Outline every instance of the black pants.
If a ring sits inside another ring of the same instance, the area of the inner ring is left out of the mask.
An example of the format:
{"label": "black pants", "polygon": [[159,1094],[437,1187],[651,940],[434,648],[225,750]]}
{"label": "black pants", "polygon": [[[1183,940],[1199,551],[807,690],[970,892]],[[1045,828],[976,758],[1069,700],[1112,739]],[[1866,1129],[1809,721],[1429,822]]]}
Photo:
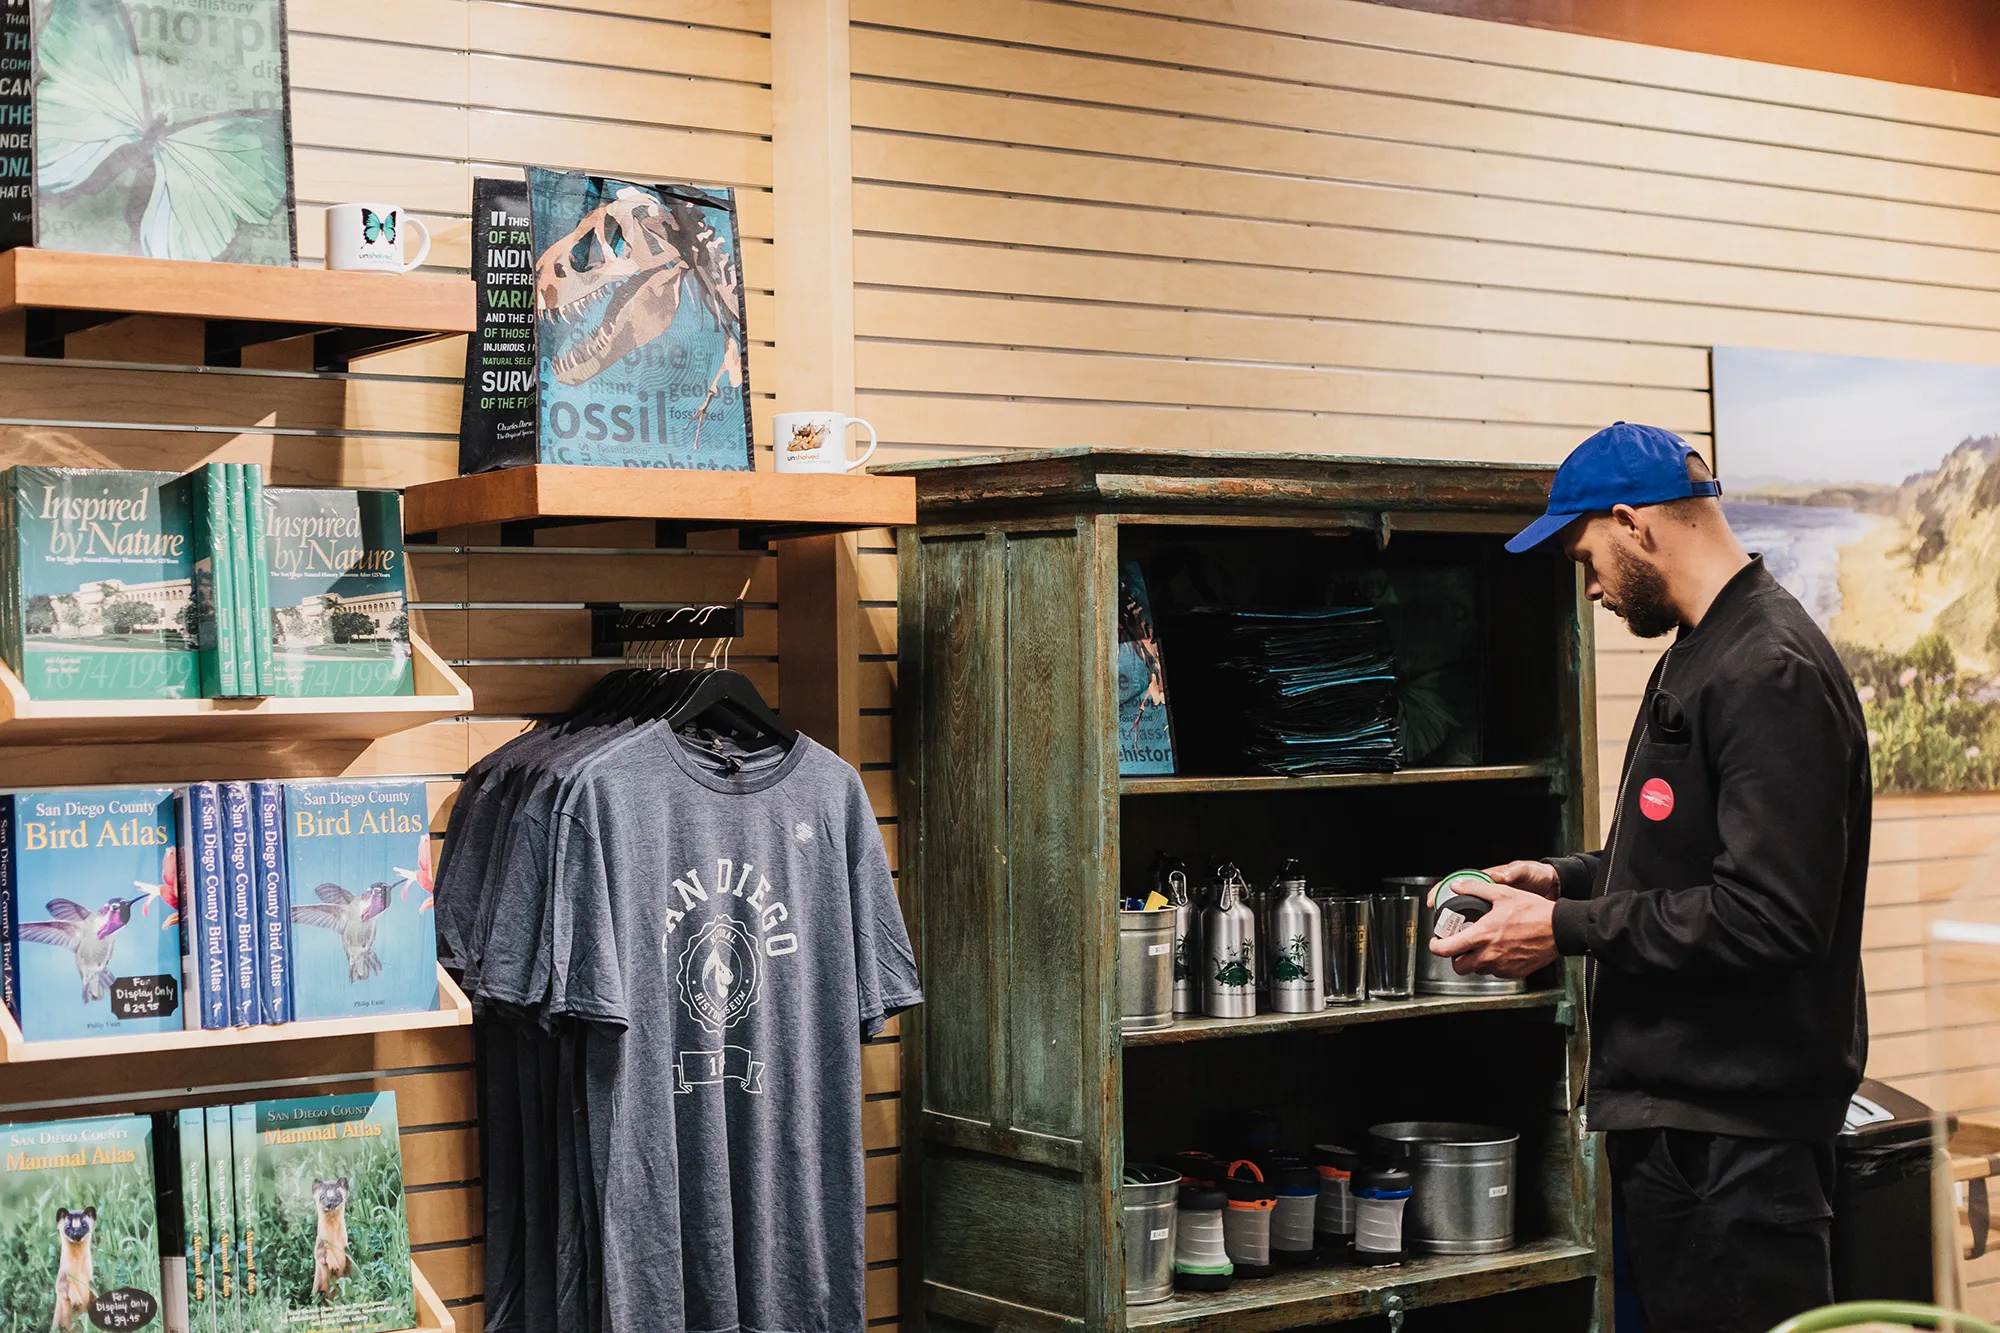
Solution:
{"label": "black pants", "polygon": [[1615,1199],[1623,1218],[1631,1280],[1648,1333],[1764,1333],[1785,1319],[1833,1300],[1831,1273],[1832,1143],[1753,1139],[1678,1130],[1611,1131],[1605,1137]]}

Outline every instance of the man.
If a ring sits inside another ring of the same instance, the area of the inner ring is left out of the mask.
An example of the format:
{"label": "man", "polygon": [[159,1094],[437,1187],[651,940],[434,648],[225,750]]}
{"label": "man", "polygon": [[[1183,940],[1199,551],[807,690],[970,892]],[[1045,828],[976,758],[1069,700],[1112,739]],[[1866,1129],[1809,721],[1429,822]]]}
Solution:
{"label": "man", "polygon": [[1603,1132],[1633,1292],[1650,1333],[1761,1333],[1788,1316],[1830,1301],[1831,1146],[1866,1061],[1866,1024],[1859,954],[1871,808],[1868,744],[1855,690],[1830,645],[1797,601],[1734,538],[1705,463],[1671,432],[1619,422],[1582,442],[1556,472],[1546,513],[1507,544],[1516,553],[1556,543],[1583,568],[1586,590],[1644,638],[1679,632],[1652,675],[1630,740],[1606,850],[1495,867],[1487,916],[1432,948],[1460,970],[1520,978],[1566,955],[1590,958],[1588,1128]]}

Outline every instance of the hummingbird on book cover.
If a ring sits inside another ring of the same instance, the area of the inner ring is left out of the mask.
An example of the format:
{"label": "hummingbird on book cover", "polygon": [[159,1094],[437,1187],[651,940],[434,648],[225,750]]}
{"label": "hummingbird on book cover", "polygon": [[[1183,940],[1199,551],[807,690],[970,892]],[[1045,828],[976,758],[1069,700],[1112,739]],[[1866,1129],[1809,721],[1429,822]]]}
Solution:
{"label": "hummingbird on book cover", "polygon": [[103,907],[94,912],[69,899],[59,898],[48,901],[44,907],[55,920],[23,923],[20,927],[20,938],[67,949],[73,952],[82,984],[82,1000],[86,1005],[102,998],[116,978],[112,968],[117,933],[131,921],[131,907],[139,898],[110,898]]}
{"label": "hummingbird on book cover", "polygon": [[364,894],[357,895],[334,883],[328,882],[317,886],[314,891],[319,903],[293,906],[293,921],[338,931],[347,957],[350,982],[359,982],[379,974],[383,966],[374,950],[380,915],[388,909],[391,884],[376,881]]}

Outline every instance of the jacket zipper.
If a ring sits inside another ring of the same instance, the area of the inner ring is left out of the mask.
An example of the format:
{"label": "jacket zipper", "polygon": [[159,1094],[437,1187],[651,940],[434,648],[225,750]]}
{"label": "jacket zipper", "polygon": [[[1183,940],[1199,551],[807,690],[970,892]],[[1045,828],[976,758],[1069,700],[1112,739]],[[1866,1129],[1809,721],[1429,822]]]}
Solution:
{"label": "jacket zipper", "polygon": [[[1624,801],[1632,769],[1636,764],[1636,748],[1627,754],[1614,807],[1610,839],[1604,855],[1604,871],[1607,890],[1616,864],[1615,857],[1624,825]],[[1594,1003],[1596,961],[1585,955],[1585,1001],[1583,1017],[1583,1032],[1586,1049],[1594,1052],[1591,1030],[1591,1014]],[[1657,674],[1642,699],[1640,712],[1642,720],[1641,741],[1650,722],[1651,699],[1664,685],[1672,654],[1678,643],[1670,646],[1663,655]]]}

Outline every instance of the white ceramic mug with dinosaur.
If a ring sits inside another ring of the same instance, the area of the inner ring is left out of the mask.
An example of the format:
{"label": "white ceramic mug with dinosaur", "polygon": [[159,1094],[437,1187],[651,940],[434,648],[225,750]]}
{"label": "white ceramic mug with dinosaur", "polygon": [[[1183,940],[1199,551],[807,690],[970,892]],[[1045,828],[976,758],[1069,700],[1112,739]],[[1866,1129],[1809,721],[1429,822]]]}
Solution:
{"label": "white ceramic mug with dinosaur", "polygon": [[[431,250],[431,238],[427,228],[418,218],[407,216],[401,208],[393,205],[353,203],[331,205],[325,211],[325,264],[328,269],[399,272],[410,272],[423,264]],[[403,239],[406,228],[414,228],[422,237],[415,257],[405,261]]]}
{"label": "white ceramic mug with dinosaur", "polygon": [[[876,429],[866,420],[832,412],[795,412],[777,414],[774,418],[775,460],[777,471],[839,474],[864,465],[877,449]],[[860,457],[849,461],[847,454],[847,429],[856,425],[867,431],[868,448]]]}

